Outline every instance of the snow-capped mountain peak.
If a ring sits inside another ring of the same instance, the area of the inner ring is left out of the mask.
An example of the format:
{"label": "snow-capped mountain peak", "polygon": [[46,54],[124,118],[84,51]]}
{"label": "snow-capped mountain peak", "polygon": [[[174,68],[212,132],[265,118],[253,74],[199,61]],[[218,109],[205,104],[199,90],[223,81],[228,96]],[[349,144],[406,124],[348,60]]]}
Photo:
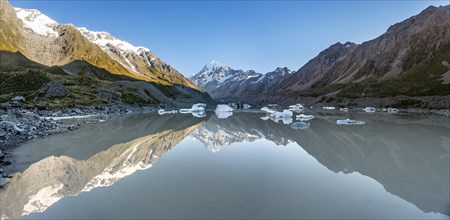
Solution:
{"label": "snow-capped mountain peak", "polygon": [[214,60],[212,60],[209,64],[205,65],[204,69],[212,71],[216,70],[222,67],[220,63],[218,61]]}
{"label": "snow-capped mountain peak", "polygon": [[[214,98],[220,100],[231,100],[242,99],[242,97],[249,97],[251,96],[244,93],[259,94],[266,92],[273,86],[277,86],[280,81],[286,77],[294,73],[286,67],[280,69],[280,67],[273,71],[264,74],[256,72],[252,70],[245,71],[241,70],[236,70],[229,67],[222,67],[217,61],[213,61],[209,64],[205,65],[201,71],[190,78],[195,84],[204,89]],[[250,102],[254,98],[250,98],[245,102]]]}
{"label": "snow-capped mountain peak", "polygon": [[57,37],[59,34],[52,28],[59,24],[55,21],[50,18],[39,11],[35,9],[30,9],[14,8],[16,12],[18,18],[22,20],[24,29],[25,28],[30,29],[34,32],[40,35]]}
{"label": "snow-capped mountain peak", "polygon": [[78,30],[90,41],[100,46],[101,47],[108,47],[108,45],[113,45],[122,50],[128,52],[132,52],[139,53],[142,51],[149,51],[149,49],[141,46],[135,46],[131,44],[130,43],[119,39],[111,35],[110,33],[101,31],[91,31],[84,27],[78,28]]}

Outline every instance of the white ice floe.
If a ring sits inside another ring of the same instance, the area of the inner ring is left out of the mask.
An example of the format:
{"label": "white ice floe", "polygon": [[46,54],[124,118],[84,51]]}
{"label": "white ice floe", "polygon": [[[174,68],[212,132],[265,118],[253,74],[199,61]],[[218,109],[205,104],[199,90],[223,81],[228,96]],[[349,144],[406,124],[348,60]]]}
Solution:
{"label": "white ice floe", "polygon": [[225,119],[233,115],[233,112],[229,111],[215,111],[216,116],[220,119]]}
{"label": "white ice floe", "polygon": [[281,119],[283,123],[283,124],[288,125],[292,123],[293,123],[293,118],[291,117],[289,118],[281,118]]}
{"label": "white ice floe", "polygon": [[263,117],[261,117],[262,120],[266,121],[271,118],[267,116]]}
{"label": "white ice floe", "polygon": [[311,123],[303,122],[294,122],[296,123],[292,123],[290,126],[291,128],[296,129],[305,129],[309,128],[310,124]]}
{"label": "white ice floe", "polygon": [[370,112],[371,113],[376,111],[377,110],[373,107],[367,107],[363,109],[365,112]]}
{"label": "white ice floe", "polygon": [[218,112],[232,112],[233,110],[234,109],[229,106],[224,104],[220,104],[218,105],[217,106],[215,111]]}
{"label": "white ice floe", "polygon": [[179,112],[185,114],[191,113],[198,112],[200,113],[205,111],[206,104],[202,103],[198,103],[194,104],[190,109],[180,109]]}
{"label": "white ice floe", "polygon": [[260,109],[260,110],[271,114],[275,112],[275,110],[273,110],[267,107],[264,107]]}
{"label": "white ice floe", "polygon": [[303,121],[307,121],[313,119],[314,117],[314,115],[309,115],[301,114],[296,116],[297,120]]}
{"label": "white ice floe", "polygon": [[207,116],[205,112],[203,111],[193,111],[195,112],[191,112],[191,113],[194,117],[201,118],[206,117]]}
{"label": "white ice floe", "polygon": [[294,105],[290,105],[288,109],[289,110],[295,112],[300,112],[304,110],[304,106],[301,104],[296,104]]}
{"label": "white ice floe", "polygon": [[158,112],[159,115],[170,114],[174,114],[178,112],[177,110],[171,110],[167,111],[163,109],[159,109]]}
{"label": "white ice floe", "polygon": [[206,104],[202,103],[198,103],[194,104],[191,108],[191,112],[204,112],[206,107]]}
{"label": "white ice floe", "polygon": [[336,124],[337,123],[339,125],[362,125],[366,123],[364,121],[354,120],[348,119],[344,119],[346,120],[337,120]]}
{"label": "white ice floe", "polygon": [[283,110],[283,112],[280,112],[276,111],[269,116],[272,118],[277,119],[288,118],[292,118],[293,114],[293,112],[289,110]]}
{"label": "white ice floe", "polygon": [[397,113],[400,111],[398,109],[394,108],[389,108],[388,107],[387,112],[392,113]]}

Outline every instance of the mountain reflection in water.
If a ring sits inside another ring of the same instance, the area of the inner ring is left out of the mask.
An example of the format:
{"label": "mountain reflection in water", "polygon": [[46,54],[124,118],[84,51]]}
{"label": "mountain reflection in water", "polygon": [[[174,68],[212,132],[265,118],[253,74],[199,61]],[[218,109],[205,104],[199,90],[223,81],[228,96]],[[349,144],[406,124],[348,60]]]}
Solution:
{"label": "mountain reflection in water", "polygon": [[[356,172],[369,177],[382,184],[385,190],[413,204],[426,213],[433,212],[450,215],[449,139],[447,117],[438,118],[435,124],[424,119],[401,115],[359,114],[351,115],[368,123],[362,126],[344,126],[336,125],[336,119],[342,119],[341,115],[323,114],[310,121],[310,128],[297,130],[285,124],[261,120],[261,114],[235,113],[225,118],[213,115],[205,118],[195,118],[191,116],[171,115],[125,119],[116,123],[114,129],[106,129],[107,125],[97,125],[96,133],[79,131],[84,140],[98,140],[90,145],[84,147],[97,149],[75,153],[57,148],[57,157],[43,154],[37,157],[29,158],[33,164],[22,162],[22,171],[14,176],[11,182],[0,194],[1,217],[6,218],[16,218],[36,212],[42,212],[65,196],[75,196],[82,192],[87,192],[97,187],[109,186],[137,171],[149,168],[162,156],[189,135],[203,143],[205,147],[214,152],[219,152],[222,148],[236,143],[253,142],[259,139],[264,139],[281,146],[296,143],[325,167],[336,173],[342,172],[346,174]],[[31,153],[31,146],[25,146],[17,150],[17,154],[23,156]],[[48,140],[56,140],[52,144],[59,143],[63,145],[63,139],[59,140],[57,136]],[[102,136],[111,137],[116,144],[110,147],[105,146],[112,141]],[[139,135],[130,140],[130,134]],[[68,143],[74,145],[77,140]]]}

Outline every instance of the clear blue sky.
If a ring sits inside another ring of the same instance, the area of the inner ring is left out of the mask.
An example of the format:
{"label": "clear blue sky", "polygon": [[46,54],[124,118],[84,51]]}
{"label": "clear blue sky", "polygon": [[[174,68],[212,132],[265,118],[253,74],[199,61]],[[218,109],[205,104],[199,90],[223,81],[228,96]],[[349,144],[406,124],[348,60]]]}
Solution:
{"label": "clear blue sky", "polygon": [[388,27],[418,13],[430,5],[447,5],[449,1],[337,1],[170,1],[90,1],[86,0],[56,1],[10,1],[15,7],[34,8],[39,10],[60,23],[72,23],[77,26],[97,31],[106,31],[137,46],[146,46],[163,60],[173,66],[186,76],[196,73],[207,63],[214,59],[225,65],[238,69],[251,69],[264,73],[285,66],[295,71],[331,44],[349,41],[360,43],[374,38],[385,32]]}

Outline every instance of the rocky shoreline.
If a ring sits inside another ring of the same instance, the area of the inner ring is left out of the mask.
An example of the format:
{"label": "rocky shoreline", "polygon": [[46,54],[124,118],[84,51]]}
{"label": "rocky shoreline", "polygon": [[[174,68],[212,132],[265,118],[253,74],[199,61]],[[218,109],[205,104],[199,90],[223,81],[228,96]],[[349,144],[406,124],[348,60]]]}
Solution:
{"label": "rocky shoreline", "polygon": [[[19,145],[24,143],[30,141],[46,137],[50,135],[77,130],[84,123],[88,123],[97,122],[113,115],[120,115],[153,112],[157,111],[157,107],[137,107],[125,105],[107,105],[103,106],[90,106],[88,107],[80,106],[58,110],[44,110],[21,108],[0,109],[0,179],[9,177],[9,174],[3,172],[3,167],[7,166],[11,164],[10,152]],[[81,118],[85,119],[72,123],[68,123],[60,119],[70,119],[73,118]],[[1,188],[2,183],[0,183]]]}

